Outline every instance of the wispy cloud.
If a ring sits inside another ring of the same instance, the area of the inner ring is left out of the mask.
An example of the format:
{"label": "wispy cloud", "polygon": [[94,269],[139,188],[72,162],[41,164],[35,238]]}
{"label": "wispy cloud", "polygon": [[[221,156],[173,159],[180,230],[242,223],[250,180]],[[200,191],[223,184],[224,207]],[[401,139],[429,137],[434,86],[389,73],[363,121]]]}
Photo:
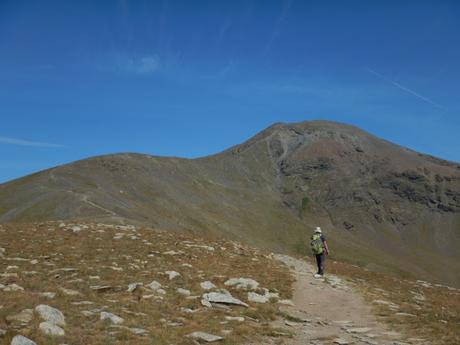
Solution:
{"label": "wispy cloud", "polygon": [[424,96],[397,82],[388,78],[372,69],[368,67],[364,68],[369,72],[376,76],[380,79],[416,97],[432,105],[437,108],[444,110],[448,109],[442,105],[439,104]]}
{"label": "wispy cloud", "polygon": [[118,57],[116,64],[118,68],[122,71],[142,75],[146,75],[151,74],[157,71],[159,67],[159,57],[156,55],[150,55],[152,56],[132,57]]}
{"label": "wispy cloud", "polygon": [[27,146],[37,147],[52,148],[61,148],[65,147],[65,146],[58,144],[48,143],[42,142],[38,142],[20,139],[0,136],[0,143],[12,145]]}
{"label": "wispy cloud", "polygon": [[234,71],[236,66],[236,62],[234,60],[230,60],[225,66],[215,73],[210,75],[206,75],[201,77],[203,79],[211,79],[209,80],[216,79],[225,79],[228,75]]}
{"label": "wispy cloud", "polygon": [[270,51],[274,42],[275,42],[280,35],[282,26],[286,20],[288,16],[290,9],[291,9],[293,0],[285,0],[283,3],[282,9],[279,16],[278,17],[274,26],[274,28],[265,47],[263,55],[266,56]]}

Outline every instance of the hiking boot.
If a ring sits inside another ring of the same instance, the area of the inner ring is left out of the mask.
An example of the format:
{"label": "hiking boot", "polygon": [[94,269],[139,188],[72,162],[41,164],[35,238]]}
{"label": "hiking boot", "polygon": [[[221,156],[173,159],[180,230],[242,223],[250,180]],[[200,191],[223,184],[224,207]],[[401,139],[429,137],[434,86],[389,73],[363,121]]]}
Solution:
{"label": "hiking boot", "polygon": [[314,274],[314,278],[322,278],[322,275],[320,274]]}

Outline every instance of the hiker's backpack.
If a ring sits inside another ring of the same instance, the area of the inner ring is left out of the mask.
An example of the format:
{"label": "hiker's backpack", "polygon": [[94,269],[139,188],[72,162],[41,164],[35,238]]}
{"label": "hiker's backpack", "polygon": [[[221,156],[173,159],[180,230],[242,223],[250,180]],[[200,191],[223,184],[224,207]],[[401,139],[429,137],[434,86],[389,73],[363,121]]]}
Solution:
{"label": "hiker's backpack", "polygon": [[321,239],[321,234],[313,234],[311,238],[311,243],[310,243],[313,254],[317,255],[322,254],[324,249],[322,240]]}

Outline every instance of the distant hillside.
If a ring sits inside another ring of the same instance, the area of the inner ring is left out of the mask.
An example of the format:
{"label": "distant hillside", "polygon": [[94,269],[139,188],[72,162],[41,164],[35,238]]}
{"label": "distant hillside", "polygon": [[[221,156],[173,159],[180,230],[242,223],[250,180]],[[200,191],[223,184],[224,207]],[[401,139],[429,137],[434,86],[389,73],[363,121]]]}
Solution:
{"label": "distant hillside", "polygon": [[390,271],[460,286],[460,165],[409,150],[373,136],[355,127],[326,121],[314,121],[294,124],[275,124],[242,144],[215,155],[198,159],[166,158],[135,154],[118,154],[91,158],[51,169],[0,185],[0,222],[75,219],[143,224],[158,228],[221,235],[269,249],[310,254],[306,243],[313,227],[319,224],[324,229],[334,256],[373,269]]}

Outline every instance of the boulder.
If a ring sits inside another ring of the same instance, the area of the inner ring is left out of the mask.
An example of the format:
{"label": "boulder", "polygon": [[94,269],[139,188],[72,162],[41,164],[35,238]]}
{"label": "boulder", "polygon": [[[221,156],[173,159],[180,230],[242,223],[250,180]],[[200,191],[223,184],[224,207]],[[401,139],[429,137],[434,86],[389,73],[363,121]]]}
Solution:
{"label": "boulder", "polygon": [[47,321],[40,323],[39,327],[40,331],[41,331],[45,334],[53,336],[63,336],[65,335],[65,331],[60,327],[51,322]]}
{"label": "boulder", "polygon": [[35,309],[35,310],[44,321],[47,321],[52,323],[58,326],[64,326],[66,325],[65,318],[62,312],[59,310],[50,306],[41,304],[43,305],[38,305]]}
{"label": "boulder", "polygon": [[21,335],[16,335],[12,340],[10,345],[37,345],[35,342]]}
{"label": "boulder", "polygon": [[228,291],[224,290],[219,290],[222,292],[212,292],[203,294],[202,299],[202,304],[208,307],[212,306],[212,303],[215,303],[229,305],[238,305],[246,307],[249,305],[245,303],[236,298],[233,297]]}

